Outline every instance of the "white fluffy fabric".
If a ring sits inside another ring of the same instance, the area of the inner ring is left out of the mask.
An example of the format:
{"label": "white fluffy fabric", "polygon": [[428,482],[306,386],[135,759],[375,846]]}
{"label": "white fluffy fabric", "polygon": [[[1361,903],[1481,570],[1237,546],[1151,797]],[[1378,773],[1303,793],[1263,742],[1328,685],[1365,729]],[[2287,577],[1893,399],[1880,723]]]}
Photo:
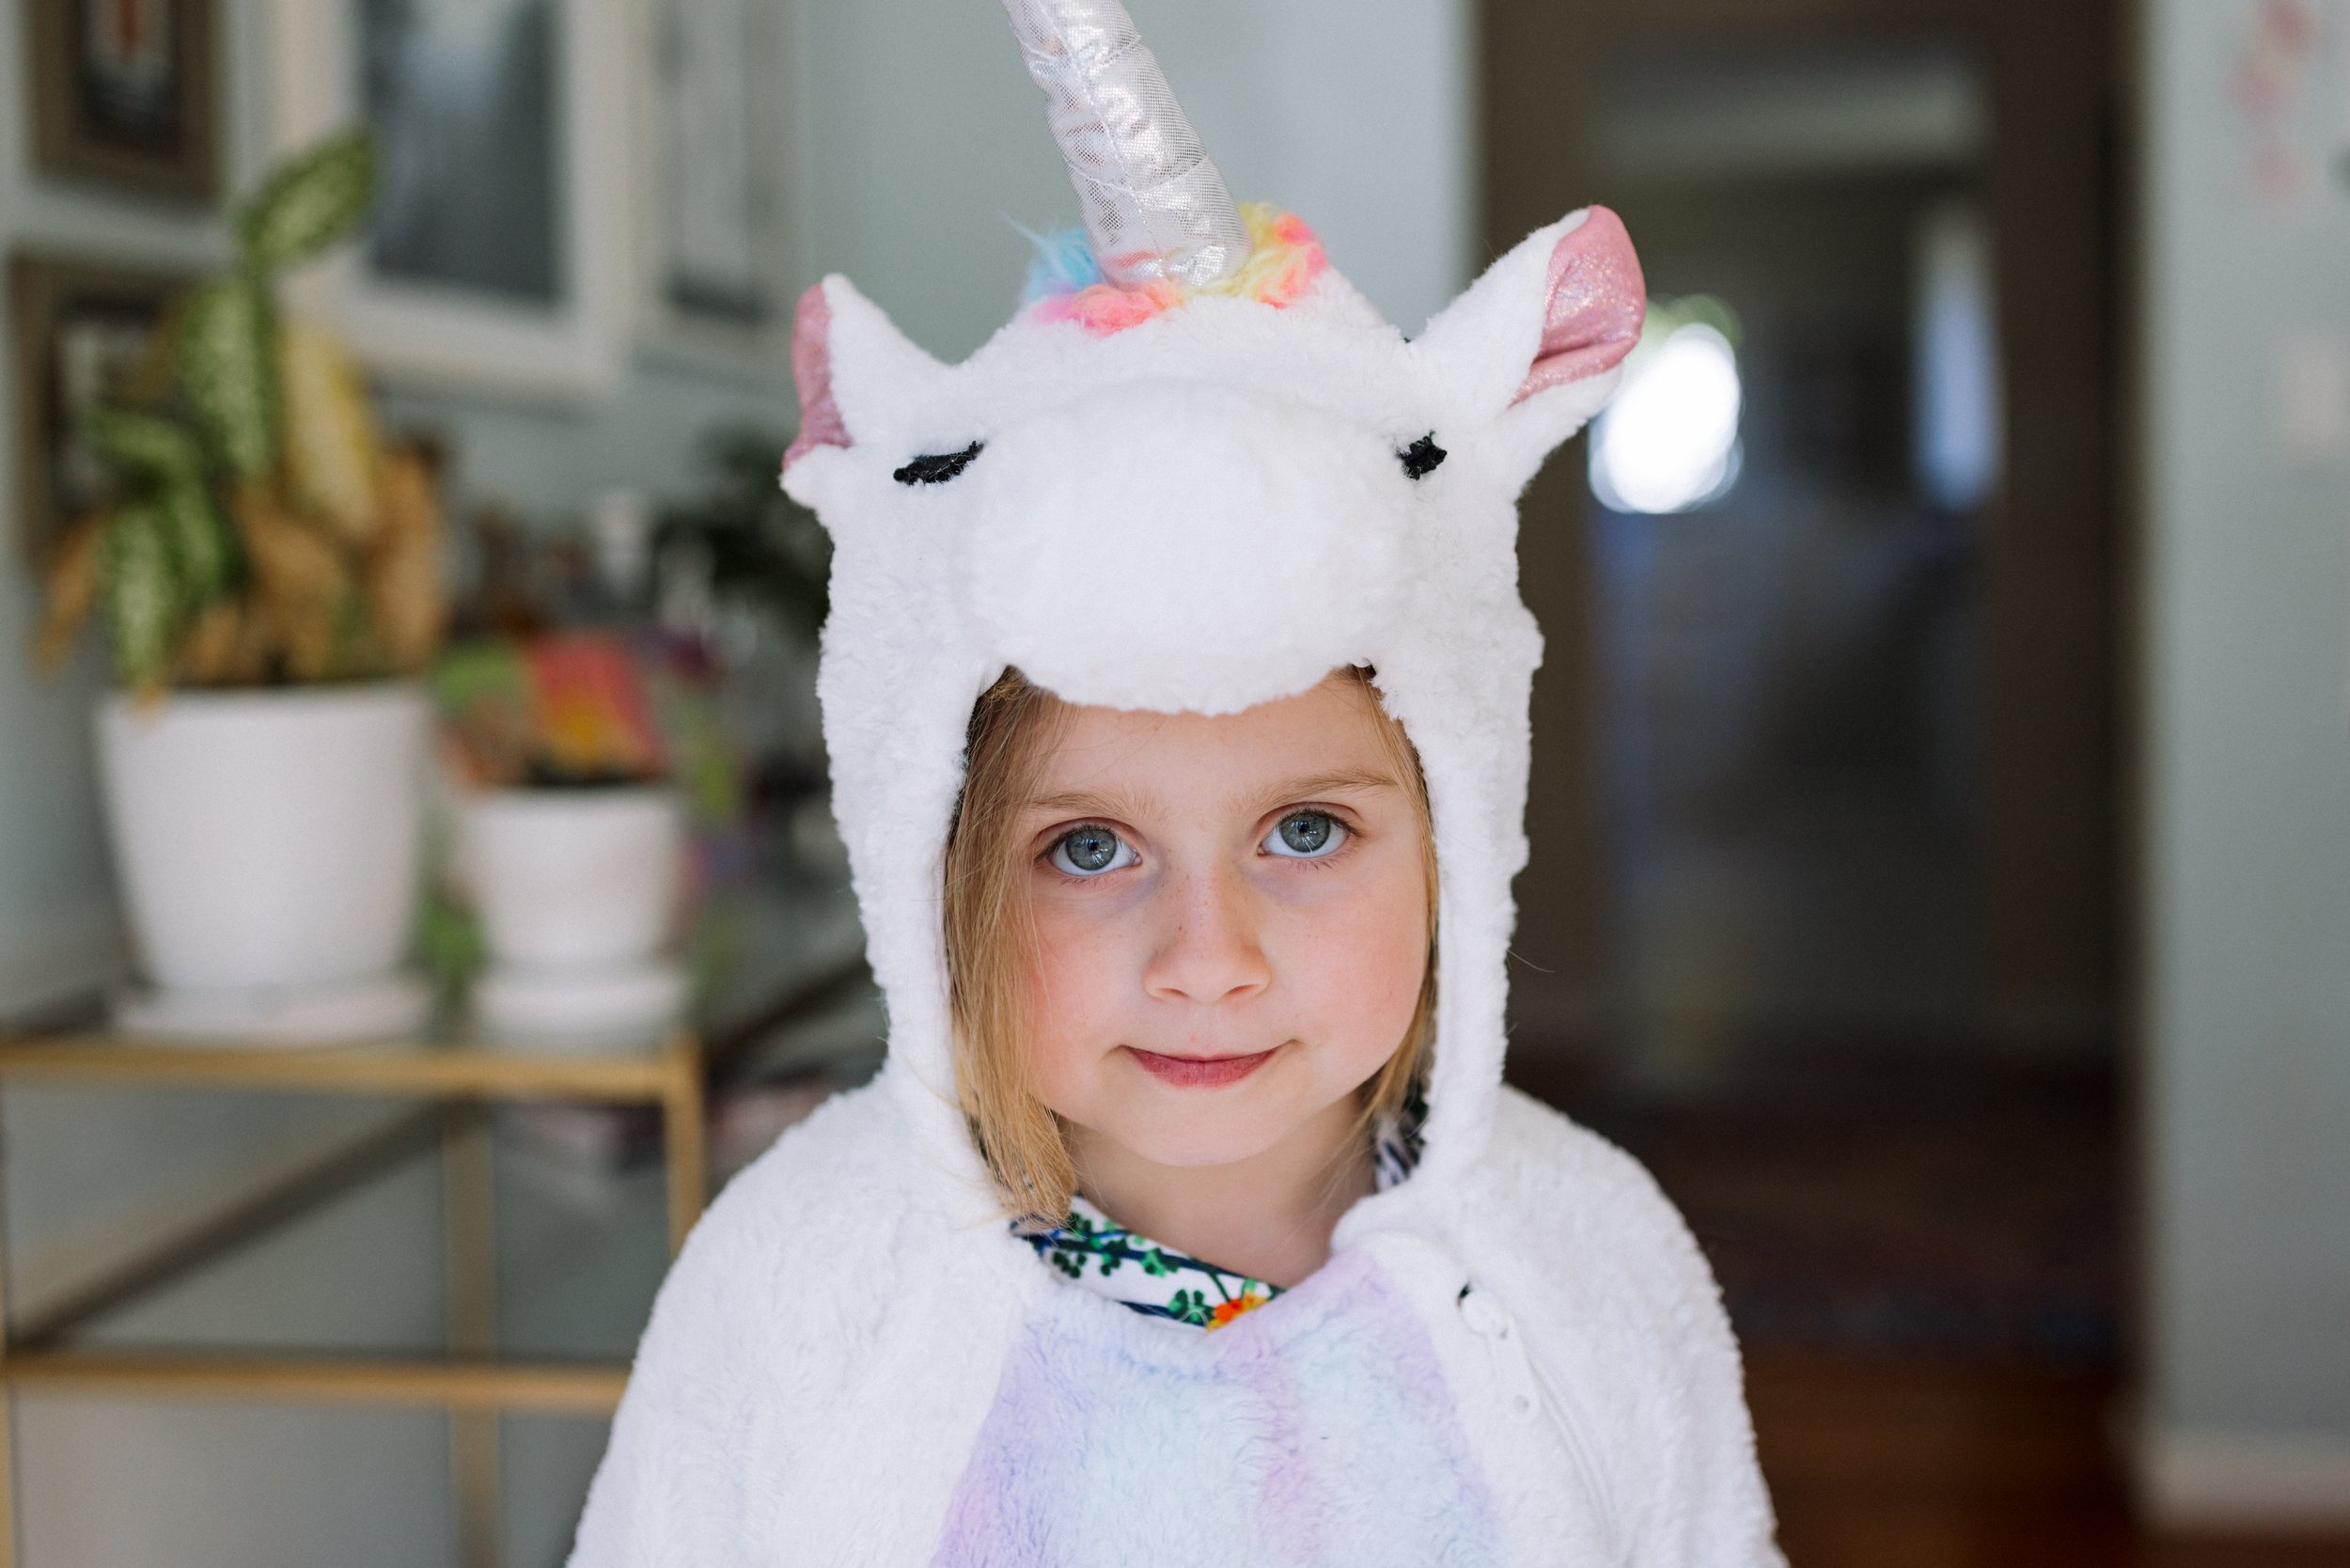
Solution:
{"label": "white fluffy fabric", "polygon": [[[827,387],[849,440],[797,455],[785,484],[822,517],[838,546],[820,682],[838,812],[892,1027],[885,1073],[790,1134],[718,1199],[663,1288],[578,1535],[578,1568],[645,1564],[1604,1563],[1737,1567],[1778,1563],[1728,1325],[1711,1276],[1676,1214],[1632,1161],[1500,1083],[1512,878],[1523,864],[1530,684],[1542,640],[1516,590],[1515,498],[1544,457],[1605,403],[1614,371],[1516,399],[1551,323],[1554,260],[1585,213],[1533,234],[1410,342],[1331,272],[1289,308],[1208,296],[1107,337],[1024,316],[955,368],[923,355],[842,278],[822,285]],[[1428,772],[1440,866],[1439,1007],[1423,1158],[1411,1178],[1347,1213],[1323,1272],[1213,1335],[1157,1322],[1066,1285],[1010,1232],[956,1103],[940,917],[940,867],[973,699],[1009,665],[1073,703],[1220,713],[1298,693],[1345,663],[1368,663]],[[981,443],[981,455],[949,483],[899,483],[900,466]],[[1448,461],[1414,481],[1397,454],[1432,433]]]}

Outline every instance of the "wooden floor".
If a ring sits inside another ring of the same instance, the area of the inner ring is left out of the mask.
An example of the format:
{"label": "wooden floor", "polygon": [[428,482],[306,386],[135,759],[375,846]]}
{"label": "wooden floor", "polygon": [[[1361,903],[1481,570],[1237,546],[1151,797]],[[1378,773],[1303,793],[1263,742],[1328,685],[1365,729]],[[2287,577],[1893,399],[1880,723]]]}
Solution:
{"label": "wooden floor", "polygon": [[1759,1446],[1791,1568],[2347,1568],[2350,1540],[2154,1540],[2135,1525],[2119,1465],[2117,1366],[2124,1365],[2121,1096],[2110,1064],[2044,1064],[1897,1041],[1761,1041],[1726,1059],[1714,1082],[1642,1091],[1590,1043],[1512,1050],[1511,1080],[1640,1158],[1683,1212],[1714,1267],[1745,1351]]}
{"label": "wooden floor", "polygon": [[2152,1540],[2134,1528],[2119,1481],[2109,1432],[2115,1392],[2109,1378],[2037,1370],[1766,1352],[1748,1356],[1748,1391],[1762,1458],[1779,1516],[1781,1544],[1793,1568],[2350,1568],[2350,1540]]}

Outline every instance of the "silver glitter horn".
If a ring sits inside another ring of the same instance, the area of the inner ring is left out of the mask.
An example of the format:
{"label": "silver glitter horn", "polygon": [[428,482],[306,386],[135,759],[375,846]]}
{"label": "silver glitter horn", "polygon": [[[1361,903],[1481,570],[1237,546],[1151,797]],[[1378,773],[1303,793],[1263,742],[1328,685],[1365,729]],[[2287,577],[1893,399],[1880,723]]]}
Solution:
{"label": "silver glitter horn", "polygon": [[1251,251],[1247,231],[1220,175],[1123,5],[1117,0],[1004,0],[1032,76],[1046,94],[1051,129],[1071,173],[1094,252],[1107,281],[1125,289],[1167,278],[1201,288],[1239,270]]}

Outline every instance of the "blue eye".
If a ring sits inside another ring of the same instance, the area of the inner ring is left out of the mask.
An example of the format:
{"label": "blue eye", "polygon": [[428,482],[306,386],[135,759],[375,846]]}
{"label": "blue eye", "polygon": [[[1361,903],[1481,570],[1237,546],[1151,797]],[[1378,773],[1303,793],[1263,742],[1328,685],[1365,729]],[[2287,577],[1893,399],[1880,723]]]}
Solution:
{"label": "blue eye", "polygon": [[1138,856],[1113,830],[1098,824],[1089,824],[1068,831],[1056,841],[1048,858],[1055,869],[1078,877],[1091,877],[1137,863]]}
{"label": "blue eye", "polygon": [[1344,842],[1349,830],[1334,817],[1323,811],[1304,810],[1287,815],[1263,840],[1261,847],[1269,854],[1287,858],[1313,859],[1326,856]]}

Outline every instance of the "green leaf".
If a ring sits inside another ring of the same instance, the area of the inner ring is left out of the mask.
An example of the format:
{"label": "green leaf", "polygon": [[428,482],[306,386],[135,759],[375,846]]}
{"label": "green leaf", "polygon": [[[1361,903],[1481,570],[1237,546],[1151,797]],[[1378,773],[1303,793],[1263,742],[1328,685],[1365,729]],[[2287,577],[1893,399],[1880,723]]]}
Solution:
{"label": "green leaf", "polygon": [[133,690],[160,687],[167,671],[180,604],[160,510],[154,503],[139,502],[119,509],[109,525],[102,597],[118,678]]}
{"label": "green leaf", "polygon": [[78,421],[81,433],[103,460],[134,478],[166,484],[200,484],[204,467],[202,447],[195,436],[176,421],[152,414],[95,404],[85,411]]}
{"label": "green leaf", "polygon": [[200,609],[226,589],[235,566],[236,549],[232,532],[208,490],[199,482],[171,484],[157,496],[157,512],[184,609]]}
{"label": "green leaf", "polygon": [[267,273],[316,255],[354,231],[374,201],[377,163],[372,134],[364,127],[336,134],[288,160],[273,172],[241,214],[239,225],[245,256],[253,266]]}
{"label": "green leaf", "polygon": [[268,298],[257,279],[242,273],[203,285],[190,299],[182,319],[180,346],[180,379],[199,424],[226,464],[242,478],[263,478],[274,467],[277,430],[277,388],[272,344],[272,320]]}
{"label": "green leaf", "polygon": [[454,994],[488,963],[487,942],[479,919],[437,879],[431,879],[419,904],[416,949],[427,971],[444,992]]}

